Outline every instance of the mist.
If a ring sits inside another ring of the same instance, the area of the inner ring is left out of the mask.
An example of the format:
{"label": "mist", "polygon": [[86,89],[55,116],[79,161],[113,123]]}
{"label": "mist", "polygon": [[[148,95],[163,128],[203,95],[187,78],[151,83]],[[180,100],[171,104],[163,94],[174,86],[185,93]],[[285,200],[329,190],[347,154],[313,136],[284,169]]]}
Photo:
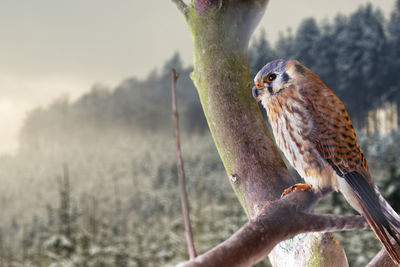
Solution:
{"label": "mist", "polygon": [[[176,85],[182,137],[183,154],[194,235],[199,252],[203,252],[230,236],[247,220],[230,185],[209,131],[196,90],[190,78],[192,67],[188,62],[186,52],[171,52],[159,58],[157,66],[145,66],[133,76],[128,65],[122,65],[126,79],[112,78],[115,85],[85,79],[67,84],[58,79],[56,83],[70,94],[64,94],[57,90],[49,94],[50,101],[44,101],[41,94],[48,94],[52,86],[39,91],[27,92],[32,102],[23,97],[19,102],[0,99],[0,111],[8,120],[4,123],[11,126],[0,133],[0,139],[15,133],[17,139],[1,149],[14,152],[0,156],[0,201],[3,215],[0,219],[0,262],[8,266],[47,266],[66,262],[70,266],[170,266],[187,259],[184,231],[179,202],[171,112],[170,71],[173,67],[181,74]],[[257,31],[249,50],[250,70],[252,77],[268,61],[278,58],[296,58],[316,73],[343,101],[352,119],[375,181],[395,210],[400,210],[400,162],[397,156],[400,152],[399,113],[400,95],[398,74],[400,70],[400,33],[399,28],[400,6],[391,6],[389,16],[373,5],[362,5],[347,15],[333,14],[331,20],[304,18],[290,31],[286,31],[272,39],[268,30]],[[344,246],[351,266],[363,266],[380,250],[380,243],[366,242],[374,237],[372,231],[337,233]],[[342,214],[353,213],[342,197],[335,192],[317,207],[318,211]],[[125,36],[120,36],[113,42],[123,42]],[[139,59],[131,63],[139,66]],[[17,90],[15,96],[23,93]],[[23,111],[29,105],[29,112]]]}

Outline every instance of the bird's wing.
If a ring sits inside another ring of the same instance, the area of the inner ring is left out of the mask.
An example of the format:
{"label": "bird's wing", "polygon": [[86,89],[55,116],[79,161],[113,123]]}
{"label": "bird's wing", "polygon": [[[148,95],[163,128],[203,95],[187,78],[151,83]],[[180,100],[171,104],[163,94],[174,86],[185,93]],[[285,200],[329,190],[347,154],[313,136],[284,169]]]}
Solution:
{"label": "bird's wing", "polygon": [[375,188],[370,177],[367,163],[359,145],[352,123],[346,110],[343,104],[331,90],[321,83],[316,83],[317,87],[310,82],[309,86],[304,87],[301,92],[307,102],[306,106],[311,115],[313,122],[313,131],[311,131],[309,137],[314,142],[319,153],[340,177],[344,179],[351,190],[341,190],[347,199],[354,199],[359,206],[363,215],[385,247],[394,261],[400,264],[400,254],[396,251],[389,238],[387,233],[395,239],[400,246],[400,241],[397,236],[400,232],[399,226],[400,222],[397,214],[393,214],[390,205],[381,197],[379,192]]}
{"label": "bird's wing", "polygon": [[301,92],[307,103],[307,108],[311,115],[314,127],[309,136],[316,145],[317,149],[320,154],[330,165],[341,178],[346,173],[354,171],[360,172],[364,175],[369,177],[369,173],[367,163],[360,147],[350,118],[343,104],[339,99],[329,88],[320,86],[311,86],[304,88]]}

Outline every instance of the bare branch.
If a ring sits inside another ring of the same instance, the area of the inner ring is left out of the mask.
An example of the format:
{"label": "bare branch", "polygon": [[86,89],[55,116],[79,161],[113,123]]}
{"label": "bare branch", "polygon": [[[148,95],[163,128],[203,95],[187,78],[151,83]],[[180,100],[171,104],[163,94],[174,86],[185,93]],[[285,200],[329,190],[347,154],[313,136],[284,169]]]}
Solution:
{"label": "bare branch", "polygon": [[317,214],[311,213],[313,214],[305,214],[302,216],[300,215],[301,220],[303,220],[304,232],[327,232],[344,231],[368,229],[370,228],[368,224],[362,216],[347,216],[331,214]]}
{"label": "bare branch", "polygon": [[173,1],[184,16],[187,16],[188,12],[188,6],[181,0],[172,0],[172,3]]}
{"label": "bare branch", "polygon": [[[193,38],[194,50],[194,70],[191,76],[200,96],[200,100],[218,151],[236,194],[251,221],[230,238],[210,251],[183,265],[188,266],[249,266],[264,258],[276,244],[295,234],[309,229],[313,223],[307,220],[307,227],[297,224],[296,220],[310,212],[314,200],[306,202],[303,198],[309,198],[308,193],[298,193],[278,200],[283,190],[293,184],[293,180],[282,159],[269,133],[257,104],[251,97],[251,82],[249,73],[247,52],[250,38],[265,11],[268,0],[192,0],[190,8],[190,18],[186,17]],[[320,222],[329,222],[335,218],[324,218]],[[344,228],[351,228],[352,223],[344,223]],[[339,228],[330,224],[326,227],[334,230]],[[183,2],[172,0],[180,7]],[[347,260],[343,252],[343,261]],[[310,203],[301,207],[305,203]]]}
{"label": "bare branch", "polygon": [[[370,262],[367,266],[368,267],[397,267],[397,266],[390,257],[384,247],[382,247],[382,248],[378,253]],[[396,248],[398,250],[400,249],[398,244],[397,243],[393,238],[391,241],[392,243]]]}
{"label": "bare branch", "polygon": [[222,0],[195,0],[194,3],[194,7],[197,12],[201,15],[202,15],[206,14],[212,10],[218,10],[221,8],[222,4]]}
{"label": "bare branch", "polygon": [[315,198],[312,193],[306,192],[294,192],[284,198],[273,203],[264,208],[260,214],[254,219],[247,223],[238,231],[228,239],[211,250],[191,261],[184,263],[178,266],[251,266],[266,257],[275,246],[280,242],[292,236],[303,232],[336,231],[362,229],[368,229],[369,226],[361,216],[345,216],[325,214],[317,214],[303,213],[314,204]]}
{"label": "bare branch", "polygon": [[179,76],[175,69],[171,69],[172,95],[172,113],[174,125],[174,130],[176,150],[179,181],[181,200],[181,206],[184,219],[185,230],[186,238],[190,259],[194,259],[196,257],[196,253],[193,240],[193,236],[190,221],[187,196],[185,181],[185,175],[183,166],[182,155],[180,146],[179,131],[179,119],[177,110],[176,99],[176,82]]}

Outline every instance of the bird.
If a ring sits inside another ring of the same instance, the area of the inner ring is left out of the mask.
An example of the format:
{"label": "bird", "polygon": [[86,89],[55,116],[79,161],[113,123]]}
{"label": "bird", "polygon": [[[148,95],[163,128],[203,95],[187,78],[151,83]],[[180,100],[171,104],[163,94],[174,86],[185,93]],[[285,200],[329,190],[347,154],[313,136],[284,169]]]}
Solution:
{"label": "bird", "polygon": [[297,190],[318,192],[335,191],[341,192],[349,204],[359,213],[363,216],[383,245],[394,262],[400,267],[400,253],[390,241],[390,235],[400,246],[400,217],[383,197],[372,180],[366,159],[361,149],[350,117],[341,101],[321,80],[314,72],[296,60],[277,59],[268,63],[256,74],[252,91],[253,96],[265,109],[276,143],[288,161],[305,181],[307,184],[297,184],[284,191],[284,195]]}

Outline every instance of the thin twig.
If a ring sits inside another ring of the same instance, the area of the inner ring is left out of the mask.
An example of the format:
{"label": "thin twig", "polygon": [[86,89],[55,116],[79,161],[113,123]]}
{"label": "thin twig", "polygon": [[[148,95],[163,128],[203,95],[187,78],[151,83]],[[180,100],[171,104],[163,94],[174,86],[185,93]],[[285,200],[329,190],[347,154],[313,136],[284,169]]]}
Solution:
{"label": "thin twig", "polygon": [[176,82],[179,76],[175,69],[171,69],[172,93],[172,113],[174,125],[175,142],[176,148],[177,162],[179,181],[180,190],[181,198],[181,206],[184,219],[186,238],[190,259],[194,259],[196,257],[196,253],[193,240],[193,236],[190,221],[186,188],[185,183],[185,177],[183,165],[182,156],[180,145],[179,130],[179,119],[177,110],[176,99]]}
{"label": "thin twig", "polygon": [[183,15],[187,16],[188,6],[181,0],[172,0],[172,2],[174,2],[178,8],[182,13]]}

